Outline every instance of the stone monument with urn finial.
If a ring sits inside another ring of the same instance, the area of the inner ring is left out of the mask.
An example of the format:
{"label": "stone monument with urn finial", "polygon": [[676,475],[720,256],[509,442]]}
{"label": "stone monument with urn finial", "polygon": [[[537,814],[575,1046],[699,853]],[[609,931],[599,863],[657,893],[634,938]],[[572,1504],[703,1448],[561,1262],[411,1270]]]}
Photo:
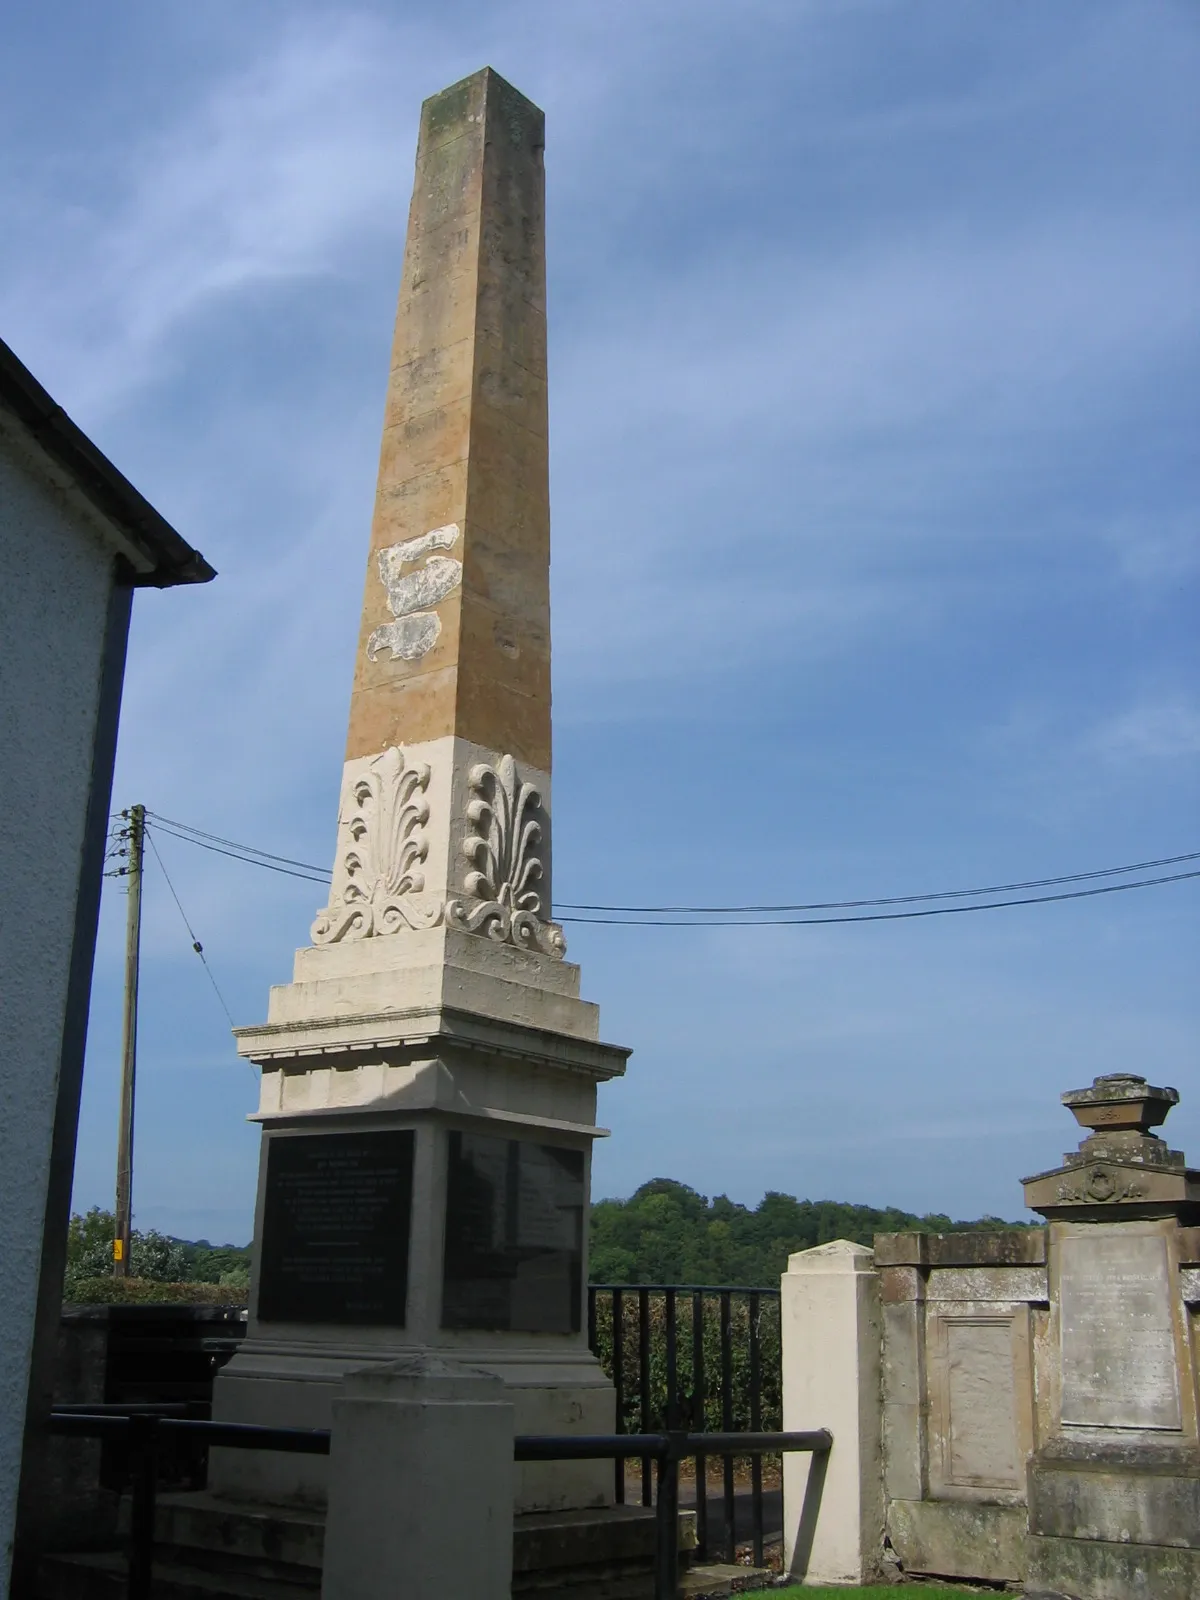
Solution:
{"label": "stone monument with urn finial", "polygon": [[1200,1410],[1197,1358],[1197,1305],[1200,1299],[1200,1173],[1154,1132],[1180,1099],[1176,1089],[1152,1085],[1141,1075],[1126,1072],[1097,1077],[1091,1086],[1061,1096],[1086,1135],[1062,1166],[1024,1180],[1025,1202],[1047,1219],[1048,1315],[1045,1341],[1057,1358],[1045,1374],[1045,1430],[1028,1462],[1028,1579],[1031,1590],[1102,1600],[1145,1594],[1159,1600],[1189,1600],[1200,1591]]}
{"label": "stone monument with urn finial", "polygon": [[[586,1244],[597,1085],[623,1072],[628,1051],[599,1041],[597,1007],[584,1001],[551,907],[552,813],[543,113],[489,69],[436,95],[423,106],[352,691],[331,887],[287,984],[272,989],[266,1023],[237,1029],[239,1052],[260,1067],[262,1144],[248,1336],[215,1385],[215,1417],[274,1425],[329,1426],[333,1396],[348,1371],[418,1353],[467,1362],[505,1380],[519,1433],[611,1432],[614,1392],[585,1342]],[[211,1480],[220,1493],[268,1501],[321,1502],[326,1463],[314,1457],[215,1451]],[[517,1512],[603,1505],[612,1499],[610,1463],[523,1466],[516,1480]]]}

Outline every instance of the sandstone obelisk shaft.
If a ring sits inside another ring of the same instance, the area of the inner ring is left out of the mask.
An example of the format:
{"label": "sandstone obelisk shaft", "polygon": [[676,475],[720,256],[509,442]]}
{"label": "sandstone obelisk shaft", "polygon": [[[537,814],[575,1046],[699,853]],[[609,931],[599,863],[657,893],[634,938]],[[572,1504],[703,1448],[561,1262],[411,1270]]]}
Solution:
{"label": "sandstone obelisk shaft", "polygon": [[[264,1127],[249,1334],[217,1384],[213,1413],[229,1420],[287,1420],[327,1427],[334,1393],[347,1371],[414,1350],[470,1361],[506,1380],[521,1432],[605,1432],[613,1427],[613,1390],[588,1348],[583,1318],[590,1149],[596,1137],[596,1086],[624,1072],[627,1050],[600,1041],[598,1008],[580,997],[580,975],[551,916],[549,534],[541,111],[487,69],[424,104],[391,369],[328,904],[315,914],[311,946],[296,951],[292,982],[272,988],[266,1023],[236,1030],[241,1053],[262,1067],[259,1119]],[[608,1463],[524,1464],[515,1485],[514,1508],[528,1512],[602,1506],[612,1495]],[[223,1460],[210,1478],[221,1491],[278,1500],[321,1500],[322,1464]]]}
{"label": "sandstone obelisk shaft", "polygon": [[423,110],[394,343],[346,754],[347,761],[450,735],[508,754],[547,775],[550,768],[549,532],[544,234],[543,113],[488,68],[426,101]]}

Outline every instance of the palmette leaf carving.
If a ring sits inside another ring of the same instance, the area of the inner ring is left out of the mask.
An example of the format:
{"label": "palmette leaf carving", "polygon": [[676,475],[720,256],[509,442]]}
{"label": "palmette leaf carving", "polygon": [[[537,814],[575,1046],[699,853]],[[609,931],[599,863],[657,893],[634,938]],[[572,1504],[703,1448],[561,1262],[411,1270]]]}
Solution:
{"label": "palmette leaf carving", "polygon": [[542,797],[535,785],[521,780],[512,756],[504,755],[495,767],[480,762],[467,774],[471,797],[465,810],[469,828],[460,850],[472,867],[464,878],[465,900],[452,899],[446,907],[447,922],[452,927],[562,959],[567,945],[561,928],[544,919],[545,835]]}
{"label": "palmette leaf carving", "polygon": [[423,865],[428,849],[424,828],[430,817],[426,795],[431,769],[423,763],[408,764],[403,751],[392,747],[378,757],[351,784],[340,819],[338,855],[329,905],[319,912],[310,931],[314,944],[320,945],[433,927],[442,919],[442,907],[437,899],[423,894],[425,887]]}

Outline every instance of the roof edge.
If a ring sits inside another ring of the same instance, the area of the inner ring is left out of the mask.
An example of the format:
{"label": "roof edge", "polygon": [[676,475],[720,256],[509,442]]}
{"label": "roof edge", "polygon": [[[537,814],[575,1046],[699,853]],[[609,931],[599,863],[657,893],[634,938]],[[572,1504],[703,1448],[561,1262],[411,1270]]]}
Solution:
{"label": "roof edge", "polygon": [[4,341],[0,339],[0,406],[10,411],[43,454],[69,477],[78,490],[131,547],[121,555],[121,581],[135,587],[163,587],[212,581],[217,571],[177,532],[66,414]]}

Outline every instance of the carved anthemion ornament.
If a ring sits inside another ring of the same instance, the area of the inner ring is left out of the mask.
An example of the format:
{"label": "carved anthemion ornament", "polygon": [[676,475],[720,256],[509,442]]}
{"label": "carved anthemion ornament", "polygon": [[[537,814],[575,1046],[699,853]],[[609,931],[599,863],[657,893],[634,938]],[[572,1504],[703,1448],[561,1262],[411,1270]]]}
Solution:
{"label": "carved anthemion ornament", "polygon": [[513,757],[505,754],[495,767],[480,763],[467,774],[471,797],[467,806],[467,819],[472,828],[461,844],[462,855],[472,864],[464,883],[468,900],[451,900],[446,907],[448,925],[559,958],[565,954],[566,942],[561,928],[543,919],[544,837],[541,794],[533,784],[520,780]]}
{"label": "carved anthemion ornament", "polygon": [[422,895],[426,883],[422,867],[428,848],[424,830],[430,816],[426,795],[431,770],[423,763],[409,765],[402,750],[391,748],[378,757],[353,781],[340,819],[342,832],[330,904],[318,914],[311,931],[314,944],[321,945],[437,926],[443,909],[436,899]]}

